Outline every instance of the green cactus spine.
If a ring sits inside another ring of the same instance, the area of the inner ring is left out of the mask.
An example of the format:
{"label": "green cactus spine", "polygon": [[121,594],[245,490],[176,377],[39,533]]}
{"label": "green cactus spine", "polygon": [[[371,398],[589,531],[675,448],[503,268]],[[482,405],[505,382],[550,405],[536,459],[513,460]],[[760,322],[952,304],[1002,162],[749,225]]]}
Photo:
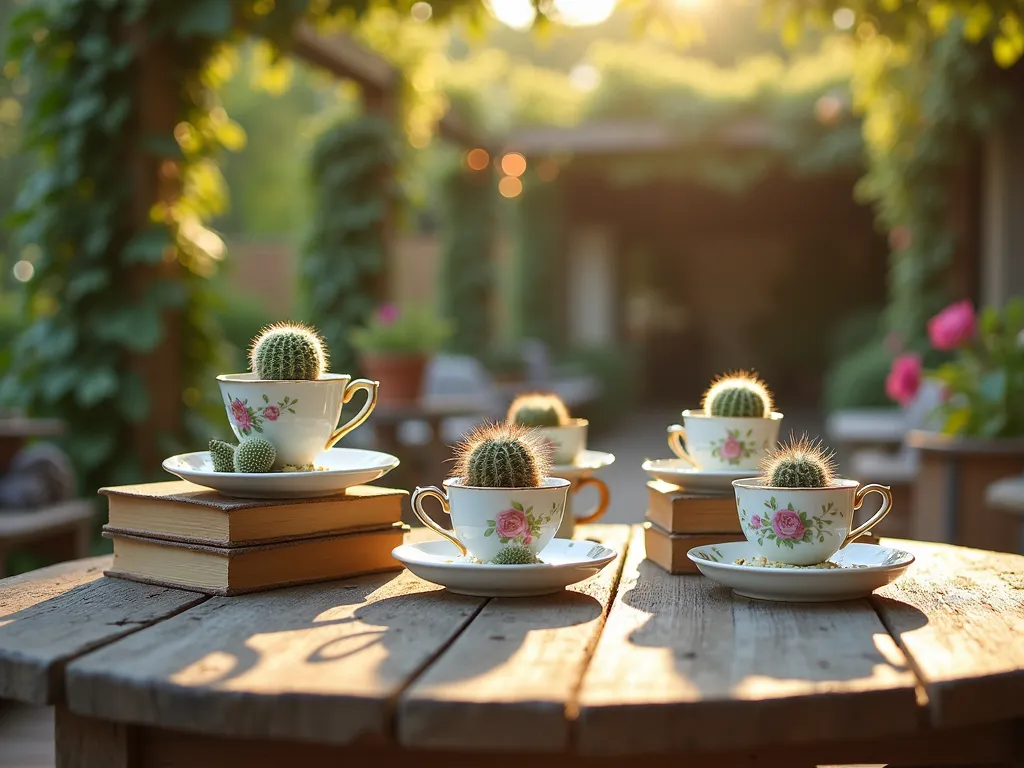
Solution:
{"label": "green cactus spine", "polygon": [[209,449],[212,463],[215,472],[234,472],[235,445],[218,439],[211,439],[209,443]]}
{"label": "green cactus spine", "polygon": [[504,565],[512,565],[533,564],[539,562],[539,560],[530,548],[525,545],[519,544],[512,544],[504,547],[491,559],[491,564]]}
{"label": "green cactus spine", "polygon": [[704,397],[703,408],[706,415],[718,417],[767,418],[772,414],[772,397],[764,383],[754,375],[741,371],[717,378],[708,389]]}
{"label": "green cactus spine", "polygon": [[509,423],[530,427],[550,427],[568,424],[570,420],[566,407],[560,398],[555,395],[534,393],[518,396],[510,406],[507,417]]}
{"label": "green cactus spine", "polygon": [[271,442],[261,437],[251,437],[242,441],[235,450],[234,459],[234,471],[242,473],[266,473],[271,471],[276,458],[276,450]]}
{"label": "green cactus spine", "polygon": [[832,454],[818,441],[812,441],[805,434],[797,442],[791,438],[789,444],[781,446],[765,458],[763,482],[768,486],[790,488],[818,488],[831,486],[834,481],[834,463]]}
{"label": "green cactus spine", "polygon": [[474,431],[457,447],[457,461],[454,474],[467,486],[476,487],[511,488],[537,487],[541,485],[550,467],[549,449],[543,446],[535,432],[516,425],[501,424],[485,426]]}
{"label": "green cactus spine", "polygon": [[251,369],[261,380],[317,380],[327,371],[327,356],[320,338],[314,329],[298,324],[284,323],[266,327],[253,342],[250,352]]}

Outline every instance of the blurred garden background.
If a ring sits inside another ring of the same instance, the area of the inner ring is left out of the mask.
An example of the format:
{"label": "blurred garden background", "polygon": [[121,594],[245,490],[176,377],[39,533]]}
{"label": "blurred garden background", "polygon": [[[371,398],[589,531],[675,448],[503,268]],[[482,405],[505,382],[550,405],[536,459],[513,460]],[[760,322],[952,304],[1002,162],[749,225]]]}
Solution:
{"label": "blurred garden background", "polygon": [[[640,520],[645,490],[637,459],[668,456],[664,430],[719,371],[753,367],[767,380],[794,426],[825,435],[830,414],[876,409],[889,421],[904,418],[885,382],[900,355],[932,367],[953,357],[929,343],[927,320],[956,299],[997,310],[1024,293],[1024,27],[1024,3],[924,0],[391,0],[70,0],[64,3],[0,0],[6,54],[0,91],[0,360],[3,402],[12,417],[57,418],[82,498],[103,486],[161,478],[160,460],[228,433],[214,375],[245,370],[248,341],[266,323],[288,319],[316,324],[327,338],[334,371],[365,375],[374,353],[402,350],[431,358],[416,407],[386,404],[352,440],[385,440],[400,450],[450,438],[460,425],[430,422],[499,415],[510,393],[526,388],[562,389],[574,411],[592,419],[592,446],[621,454],[610,483],[622,520]],[[935,429],[986,440],[1020,437],[1012,399],[1024,370],[1011,367],[1000,388],[979,374],[970,385],[979,395]],[[400,325],[359,347],[353,332],[381,314]],[[437,483],[445,469],[427,462],[411,483]]]}

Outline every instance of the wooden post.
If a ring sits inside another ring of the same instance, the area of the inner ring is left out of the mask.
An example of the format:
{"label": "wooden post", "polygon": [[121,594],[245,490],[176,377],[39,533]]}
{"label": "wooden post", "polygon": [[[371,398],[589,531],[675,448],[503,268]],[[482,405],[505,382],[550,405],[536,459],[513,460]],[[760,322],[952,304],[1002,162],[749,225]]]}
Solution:
{"label": "wooden post", "polygon": [[76,715],[62,705],[57,705],[55,713],[56,768],[136,768],[139,764],[135,757],[135,733],[131,726]]}

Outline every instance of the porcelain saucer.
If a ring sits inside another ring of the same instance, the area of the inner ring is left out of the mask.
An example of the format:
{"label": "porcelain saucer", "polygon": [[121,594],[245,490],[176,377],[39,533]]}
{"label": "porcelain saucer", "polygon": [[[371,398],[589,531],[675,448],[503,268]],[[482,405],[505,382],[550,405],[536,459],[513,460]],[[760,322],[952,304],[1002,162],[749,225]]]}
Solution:
{"label": "porcelain saucer", "polygon": [[794,602],[823,602],[856,599],[868,596],[875,590],[899,578],[914,561],[914,556],[905,550],[872,544],[853,543],[838,551],[829,560],[842,567],[835,569],[786,568],[758,567],[734,564],[737,559],[758,557],[756,549],[746,541],[694,547],[686,554],[703,575],[733,590],[737,595],[760,600]]}
{"label": "porcelain saucer", "polygon": [[333,448],[322,453],[316,464],[324,469],[306,472],[228,473],[215,472],[208,450],[174,456],[165,460],[162,465],[166,471],[192,483],[215,490],[227,496],[245,498],[308,498],[338,494],[348,488],[376,480],[399,465],[399,459],[389,454],[364,449]]}
{"label": "porcelain saucer", "polygon": [[705,493],[716,493],[724,495],[733,495],[733,489],[731,484],[733,480],[755,477],[759,474],[757,470],[746,469],[742,470],[703,470],[695,468],[683,459],[668,459],[648,460],[643,463],[642,468],[652,477],[689,490]]}
{"label": "porcelain saucer", "polygon": [[523,597],[543,595],[558,592],[597,573],[617,556],[616,551],[601,544],[586,540],[553,539],[539,554],[542,563],[531,565],[497,565],[473,563],[459,557],[459,552],[453,544],[444,540],[404,544],[394,549],[392,555],[413,573],[422,579],[445,587],[452,593],[484,597]]}
{"label": "porcelain saucer", "polygon": [[614,454],[592,450],[583,450],[577,457],[576,462],[571,465],[553,465],[548,475],[572,481],[589,475],[594,472],[610,465],[616,460]]}

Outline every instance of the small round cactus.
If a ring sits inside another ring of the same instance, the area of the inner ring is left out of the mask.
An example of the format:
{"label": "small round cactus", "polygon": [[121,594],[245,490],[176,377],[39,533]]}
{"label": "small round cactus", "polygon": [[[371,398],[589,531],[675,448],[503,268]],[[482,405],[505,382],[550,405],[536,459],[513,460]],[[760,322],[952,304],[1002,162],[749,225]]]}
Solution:
{"label": "small round cactus", "polygon": [[209,449],[212,463],[215,472],[234,472],[234,461],[236,448],[233,444],[217,439],[211,439],[209,442]]}
{"label": "small round cactus", "polygon": [[763,482],[770,487],[802,488],[830,487],[834,480],[834,464],[832,452],[826,450],[820,441],[813,441],[805,435],[798,440],[791,438],[788,444],[780,446],[766,457],[763,463]]}
{"label": "small round cactus", "polygon": [[507,417],[508,423],[531,427],[550,427],[564,425],[570,421],[569,414],[563,401],[557,395],[532,393],[518,396],[510,406]]}
{"label": "small round cactus", "polygon": [[520,488],[540,486],[550,467],[550,449],[543,444],[536,432],[517,425],[495,424],[478,428],[456,447],[457,457],[454,475],[462,480],[464,485],[473,487]]}
{"label": "small round cactus", "polygon": [[721,417],[770,418],[772,411],[772,397],[763,381],[751,373],[741,371],[721,376],[714,380],[704,396],[702,408],[707,416]]}
{"label": "small round cactus", "polygon": [[519,544],[511,544],[500,549],[490,562],[491,564],[504,565],[515,565],[534,564],[540,562],[531,549],[525,545]]}
{"label": "small round cactus", "polygon": [[246,473],[266,473],[271,471],[276,458],[276,450],[271,442],[261,437],[255,436],[243,440],[235,450],[233,467],[235,472]]}
{"label": "small round cactus", "polygon": [[254,339],[250,352],[251,369],[261,380],[318,380],[327,370],[327,356],[321,339],[314,328],[292,323],[282,323],[267,327]]}

